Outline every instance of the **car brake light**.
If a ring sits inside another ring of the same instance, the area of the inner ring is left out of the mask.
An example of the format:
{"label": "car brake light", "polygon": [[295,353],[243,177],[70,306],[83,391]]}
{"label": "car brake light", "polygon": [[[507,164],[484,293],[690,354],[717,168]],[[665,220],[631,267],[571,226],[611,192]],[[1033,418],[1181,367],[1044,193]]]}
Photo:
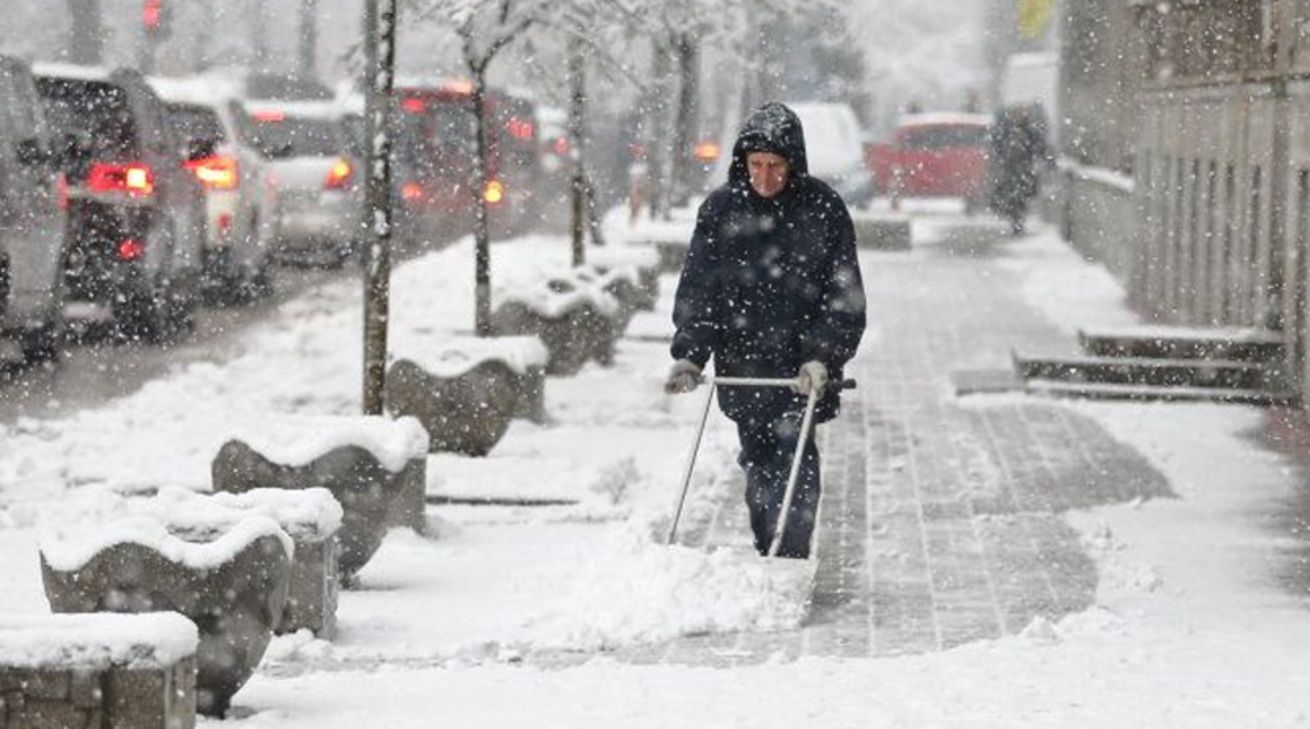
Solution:
{"label": "car brake light", "polygon": [[154,192],[154,173],[148,165],[137,163],[124,165],[118,164],[95,163],[91,166],[87,179],[87,187],[94,192],[122,192],[134,197],[146,197]]}
{"label": "car brake light", "polygon": [[274,123],[285,121],[286,117],[284,112],[277,110],[259,110],[254,113],[253,117],[256,121]]}
{"label": "car brake light", "polygon": [[140,258],[144,252],[144,244],[138,240],[129,238],[123,240],[118,244],[117,253],[120,259],[124,261],[131,261]]}
{"label": "car brake light", "polygon": [[401,105],[403,110],[408,113],[415,114],[423,114],[428,110],[425,102],[422,98],[416,97],[408,97],[403,100]]}
{"label": "car brake light", "polygon": [[498,180],[491,180],[486,185],[484,191],[484,198],[487,203],[496,204],[504,200],[505,190],[504,184]]}
{"label": "car brake light", "polygon": [[190,170],[208,190],[232,190],[238,187],[239,180],[237,159],[229,156],[215,156],[186,162],[185,167]]}
{"label": "car brake light", "polygon": [[353,168],[349,161],[343,159],[339,159],[331,166],[324,184],[326,189],[340,189],[345,188],[353,173]]}
{"label": "car brake light", "polygon": [[568,138],[564,137],[559,137],[554,142],[552,146],[552,150],[554,154],[560,157],[565,157],[569,154],[570,148],[570,143]]}
{"label": "car brake light", "polygon": [[535,131],[533,122],[517,118],[511,118],[506,125],[508,131],[511,136],[520,140],[532,140]]}
{"label": "car brake light", "polygon": [[404,184],[401,189],[401,196],[404,201],[409,202],[415,202],[421,200],[425,194],[421,183],[411,181]]}

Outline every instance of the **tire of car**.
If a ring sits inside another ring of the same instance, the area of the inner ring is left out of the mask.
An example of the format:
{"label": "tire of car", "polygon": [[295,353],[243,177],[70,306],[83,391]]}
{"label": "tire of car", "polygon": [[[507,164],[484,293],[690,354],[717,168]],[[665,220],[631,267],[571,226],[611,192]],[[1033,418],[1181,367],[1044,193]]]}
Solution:
{"label": "tire of car", "polygon": [[28,366],[35,366],[55,361],[59,353],[59,346],[63,339],[63,327],[62,318],[58,316],[54,316],[39,327],[26,330],[19,337],[19,345],[24,364]]}

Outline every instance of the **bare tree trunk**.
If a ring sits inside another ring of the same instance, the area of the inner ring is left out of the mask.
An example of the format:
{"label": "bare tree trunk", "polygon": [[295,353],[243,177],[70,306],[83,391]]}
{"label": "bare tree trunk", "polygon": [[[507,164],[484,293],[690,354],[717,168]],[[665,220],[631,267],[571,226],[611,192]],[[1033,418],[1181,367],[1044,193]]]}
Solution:
{"label": "bare tree trunk", "polygon": [[575,267],[585,264],[585,241],[584,218],[587,193],[587,182],[584,163],[586,86],[584,46],[582,40],[570,39],[568,46],[568,79],[570,91],[568,117],[569,151],[572,164],[571,201],[572,263]]}
{"label": "bare tree trunk", "polygon": [[247,5],[247,11],[250,24],[250,38],[253,70],[266,72],[270,56],[266,27],[267,23],[264,8],[264,0],[255,0]]}
{"label": "bare tree trunk", "polygon": [[490,147],[488,140],[488,126],[486,98],[486,62],[480,62],[466,58],[473,78],[473,89],[472,98],[476,121],[476,162],[470,191],[476,198],[474,227],[475,261],[475,331],[478,337],[492,335],[491,318],[490,222],[489,204],[486,198],[487,175]]}
{"label": "bare tree trunk", "polygon": [[101,12],[100,0],[67,0],[67,8],[70,15],[70,30],[68,38],[68,58],[74,63],[86,65],[100,65],[103,61],[104,31]]}
{"label": "bare tree trunk", "polygon": [[367,94],[365,123],[368,148],[368,161],[366,178],[367,224],[371,237],[365,250],[364,283],[364,354],[363,411],[365,415],[381,415],[383,411],[389,306],[390,249],[392,232],[391,128],[389,115],[394,78],[397,0],[366,0],[364,33],[365,41]]}
{"label": "bare tree trunk", "polygon": [[697,131],[699,86],[699,49],[697,39],[690,33],[685,32],[677,35],[674,45],[678,66],[679,88],[671,161],[671,201],[673,206],[681,207],[687,204],[690,194],[691,153]]}
{"label": "bare tree trunk", "polygon": [[651,97],[648,102],[650,141],[647,152],[650,181],[649,205],[652,218],[666,218],[668,214],[668,183],[666,162],[668,147],[668,123],[669,111],[667,106],[670,71],[670,51],[663,38],[658,38],[654,41],[652,67],[653,82]]}
{"label": "bare tree trunk", "polygon": [[317,23],[317,10],[318,0],[300,0],[299,12],[298,59],[298,69],[301,76],[313,79],[316,75],[316,60],[318,40]]}

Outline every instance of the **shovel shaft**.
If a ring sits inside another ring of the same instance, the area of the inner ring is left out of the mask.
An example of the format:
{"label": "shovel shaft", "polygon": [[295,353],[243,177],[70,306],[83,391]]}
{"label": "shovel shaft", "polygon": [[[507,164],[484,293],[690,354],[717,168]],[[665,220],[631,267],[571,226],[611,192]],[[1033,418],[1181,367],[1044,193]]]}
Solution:
{"label": "shovel shaft", "polygon": [[702,439],[715,390],[711,387],[707,391],[700,417],[695,439],[690,450],[684,469],[682,483],[667,537],[667,544],[674,544],[679,523],[684,507],[689,488],[694,466]]}
{"label": "shovel shaft", "polygon": [[768,554],[769,557],[777,557],[785,532],[791,505],[793,500],[806,445],[809,439],[814,414],[819,394],[818,390],[811,390],[803,417],[797,445],[790,469],[787,485]]}

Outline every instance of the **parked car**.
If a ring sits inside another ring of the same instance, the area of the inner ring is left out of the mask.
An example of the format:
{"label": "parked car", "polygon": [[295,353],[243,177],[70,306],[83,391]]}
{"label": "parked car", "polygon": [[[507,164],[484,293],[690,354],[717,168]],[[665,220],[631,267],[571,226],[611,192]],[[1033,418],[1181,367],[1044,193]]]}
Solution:
{"label": "parked car", "polygon": [[18,353],[27,362],[47,361],[56,355],[62,324],[62,257],[66,220],[66,203],[63,174],[58,169],[53,135],[46,123],[30,68],[20,60],[0,55],[0,97],[5,98],[5,113],[0,114],[0,335],[17,345]]}
{"label": "parked car", "polygon": [[872,199],[874,192],[872,175],[865,164],[862,143],[862,131],[855,113],[849,105],[842,103],[808,102],[788,104],[801,120],[806,140],[809,173],[831,185],[849,205],[866,206]]}
{"label": "parked car", "polygon": [[957,113],[912,114],[903,118],[886,142],[870,145],[867,151],[867,161],[874,174],[878,190],[886,194],[913,197],[959,197],[965,199],[967,209],[971,211],[980,207],[986,195],[987,177],[988,137],[992,119],[988,115]]}
{"label": "parked car", "polygon": [[91,303],[111,314],[119,332],[130,338],[157,341],[189,328],[199,299],[199,285],[204,243],[205,197],[195,177],[185,169],[179,143],[167,120],[165,106],[137,71],[40,64],[34,70],[47,117],[62,142],[69,201],[69,230],[64,258],[65,281],[69,298]]}
{"label": "parked car", "polygon": [[272,102],[247,100],[239,104],[238,124],[242,142],[257,151],[263,161],[267,189],[265,221],[260,232],[270,255],[284,262],[338,266],[353,256],[362,233],[362,180],[356,172],[358,160],[351,155],[352,145],[342,122],[340,108],[333,102]]}
{"label": "parked car", "polygon": [[169,118],[181,139],[186,164],[206,191],[207,210],[206,243],[203,262],[205,288],[213,293],[240,300],[270,293],[272,287],[267,251],[262,234],[262,223],[268,203],[264,160],[257,151],[241,142],[236,117],[240,112],[228,96],[216,92],[204,79],[175,79],[151,78],[150,83],[166,102]]}

